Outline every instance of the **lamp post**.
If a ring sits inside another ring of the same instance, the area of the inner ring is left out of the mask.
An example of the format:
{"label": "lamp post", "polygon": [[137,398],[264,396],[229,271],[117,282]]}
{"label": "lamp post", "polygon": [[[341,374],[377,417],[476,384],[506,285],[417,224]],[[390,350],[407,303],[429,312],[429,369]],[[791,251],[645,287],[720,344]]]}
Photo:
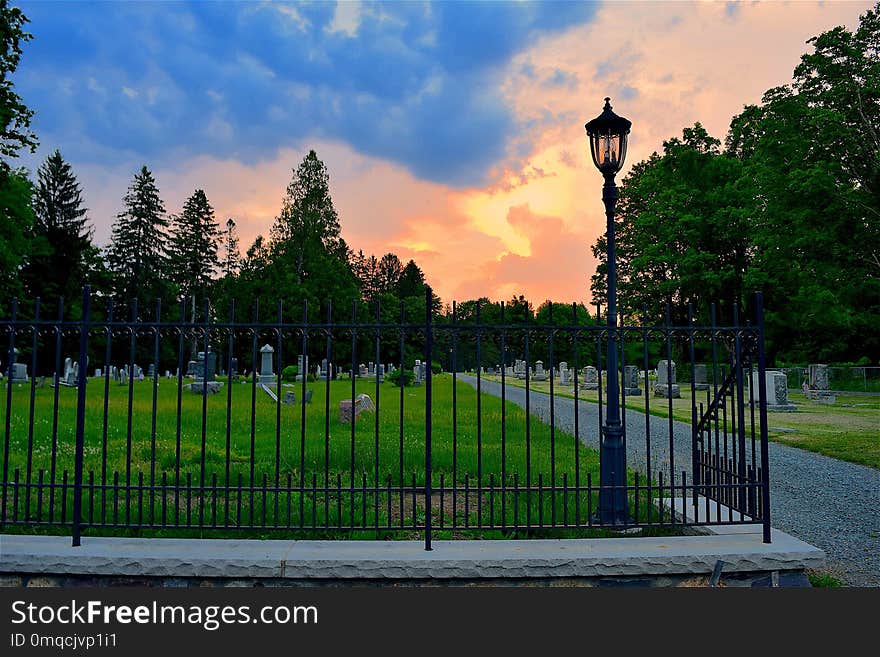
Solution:
{"label": "lamp post", "polygon": [[603,112],[585,125],[590,145],[592,160],[604,177],[604,182],[602,199],[605,205],[607,222],[607,322],[608,330],[607,353],[607,407],[600,451],[600,488],[598,513],[600,524],[623,525],[629,522],[626,480],[625,432],[622,424],[619,403],[616,279],[614,211],[618,195],[615,177],[622,167],[626,156],[628,134],[632,125],[630,121],[615,114],[610,104],[610,98],[606,97]]}

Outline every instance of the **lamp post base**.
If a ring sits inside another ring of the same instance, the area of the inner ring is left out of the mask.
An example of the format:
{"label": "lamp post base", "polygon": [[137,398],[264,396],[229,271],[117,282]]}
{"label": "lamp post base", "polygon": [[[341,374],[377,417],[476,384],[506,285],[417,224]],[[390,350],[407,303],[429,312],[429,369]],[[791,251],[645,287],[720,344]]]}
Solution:
{"label": "lamp post base", "polygon": [[603,439],[600,451],[600,486],[598,516],[599,525],[631,525],[631,518],[629,514],[626,473],[626,457],[623,426],[619,424],[606,424],[603,428]]}

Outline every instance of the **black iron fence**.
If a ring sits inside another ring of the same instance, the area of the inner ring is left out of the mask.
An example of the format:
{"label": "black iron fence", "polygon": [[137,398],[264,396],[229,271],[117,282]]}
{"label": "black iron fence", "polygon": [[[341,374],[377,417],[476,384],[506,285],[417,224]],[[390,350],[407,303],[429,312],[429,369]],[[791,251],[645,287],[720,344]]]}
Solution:
{"label": "black iron fence", "polygon": [[279,305],[276,320],[239,320],[233,303],[225,320],[207,306],[197,317],[181,304],[175,318],[166,318],[157,304],[152,319],[139,318],[136,303],[124,320],[109,302],[96,311],[88,289],[76,318],[68,319],[61,303],[55,319],[45,319],[38,301],[25,315],[17,302],[1,325],[8,341],[4,371],[3,442],[0,518],[3,527],[46,527],[71,532],[76,546],[82,533],[151,530],[156,536],[211,531],[266,533],[275,530],[312,537],[423,537],[429,550],[434,537],[593,535],[612,528],[756,523],[770,540],[766,397],[760,296],[756,298],[754,323],[740,323],[736,310],[729,326],[695,324],[658,326],[624,325],[615,330],[621,356],[619,377],[628,452],[627,524],[607,527],[599,520],[599,453],[608,373],[601,366],[610,330],[593,318],[563,323],[550,323],[510,322],[502,305],[492,324],[483,321],[479,312],[463,321],[456,308],[442,316],[432,315],[429,292],[423,316],[384,321],[378,307],[373,319],[337,320],[328,306],[325,321],[312,319],[307,306],[292,320]]}

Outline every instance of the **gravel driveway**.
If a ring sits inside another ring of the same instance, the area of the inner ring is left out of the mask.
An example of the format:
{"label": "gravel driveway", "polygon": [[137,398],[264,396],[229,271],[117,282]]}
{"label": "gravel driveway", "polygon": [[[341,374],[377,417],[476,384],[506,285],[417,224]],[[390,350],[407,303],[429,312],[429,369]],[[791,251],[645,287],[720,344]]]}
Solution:
{"label": "gravel driveway", "polygon": [[[880,586],[880,471],[791,447],[769,442],[772,525],[824,550],[827,556],[827,570],[847,584],[854,586]],[[645,417],[643,413],[627,410],[627,463],[632,468],[646,472]],[[653,472],[669,460],[669,419],[649,416]],[[687,471],[690,478],[691,433],[689,424],[673,421],[673,452],[676,472]],[[598,449],[598,404],[581,401],[578,405],[581,441],[594,448]],[[562,430],[574,434],[574,400],[555,396],[555,424]],[[549,423],[550,398],[547,394],[530,391],[530,408],[532,414]],[[525,408],[525,389],[507,385],[506,399]],[[500,383],[483,380],[480,387],[484,393],[501,397]],[[476,378],[458,374],[463,381],[475,386]]]}

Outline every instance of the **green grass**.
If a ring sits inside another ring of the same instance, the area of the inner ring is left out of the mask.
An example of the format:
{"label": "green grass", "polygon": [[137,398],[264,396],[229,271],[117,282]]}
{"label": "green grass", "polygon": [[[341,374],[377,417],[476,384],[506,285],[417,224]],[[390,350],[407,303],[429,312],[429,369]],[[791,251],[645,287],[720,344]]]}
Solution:
{"label": "green grass", "polygon": [[[300,404],[279,406],[258,388],[252,413],[252,385],[232,383],[232,404],[227,408],[228,387],[207,397],[182,391],[179,425],[176,380],[160,379],[154,404],[151,381],[137,382],[130,388],[111,382],[104,422],[104,380],[89,380],[86,403],[84,481],[96,484],[84,493],[84,517],[101,526],[101,534],[112,534],[114,525],[152,526],[151,535],[180,535],[167,526],[213,524],[252,529],[252,535],[267,535],[262,525],[313,527],[312,536],[339,536],[333,526],[373,528],[347,535],[375,538],[377,526],[383,534],[415,536],[425,521],[425,386],[401,388],[381,383],[378,398],[374,381],[357,380],[354,394],[369,393],[381,412],[360,414],[354,427],[339,420],[339,401],[352,398],[351,381],[330,382],[329,418],[325,413],[326,384],[310,382],[314,400],[305,406],[305,425]],[[478,434],[477,395],[473,387],[460,382],[455,389],[457,413],[453,416],[451,376],[434,376],[432,424],[432,485],[458,488],[453,501],[451,492],[431,497],[432,522],[448,527],[436,537],[454,537],[477,522],[489,528],[528,520],[540,536],[539,524],[574,522],[576,506],[582,522],[596,509],[597,496],[571,490],[550,492],[536,488],[598,481],[598,455],[569,435],[540,423],[509,402],[504,408],[505,439],[502,446],[502,405],[499,398],[482,396]],[[46,482],[52,469],[53,430],[56,435],[55,481],[73,480],[76,389],[59,388],[56,423],[53,388],[37,388],[31,409],[29,384],[14,388],[9,437],[9,480],[38,482],[41,469]],[[57,486],[51,516],[48,511],[48,491],[25,493],[22,485],[7,503],[11,517],[59,521],[64,503],[69,518],[73,490]],[[129,495],[100,488],[101,481],[132,484]],[[168,487],[152,493],[148,487],[151,477]],[[639,516],[644,518],[650,503],[641,495]],[[5,427],[6,403],[0,404],[0,427]],[[509,536],[509,532],[489,530],[481,536]],[[553,535],[585,535],[579,528]],[[482,495],[472,491],[478,479],[483,483]],[[301,383],[287,389],[302,397]],[[259,489],[254,494],[246,489],[253,479]],[[524,491],[528,470],[532,491]],[[127,419],[131,391],[131,424]],[[28,437],[33,412],[33,437]]]}
{"label": "green grass", "polygon": [[[837,395],[835,404],[829,405],[806,399],[802,392],[790,391],[789,401],[797,405],[797,411],[792,413],[768,412],[768,437],[773,441],[809,450],[842,460],[880,469],[880,397],[860,395]],[[688,384],[681,383],[682,399],[672,399],[672,418],[686,423],[691,423],[691,396]],[[651,396],[648,402],[649,414],[660,417],[669,417],[669,400]],[[640,397],[626,397],[626,408],[644,413],[646,405],[644,391]],[[572,387],[564,387],[554,383],[554,395],[573,399]],[[598,402],[598,391],[582,391],[577,394],[579,399],[592,402]],[[549,393],[549,382],[530,382],[530,390]],[[697,392],[697,402],[708,406],[707,392]],[[524,388],[524,381],[507,377],[506,384]],[[733,409],[731,403],[728,407],[728,419]],[[490,380],[500,381],[500,377],[485,377]]]}
{"label": "green grass", "polygon": [[841,580],[826,572],[820,571],[808,571],[808,578],[812,587],[823,588],[832,588],[843,587],[844,585]]}

